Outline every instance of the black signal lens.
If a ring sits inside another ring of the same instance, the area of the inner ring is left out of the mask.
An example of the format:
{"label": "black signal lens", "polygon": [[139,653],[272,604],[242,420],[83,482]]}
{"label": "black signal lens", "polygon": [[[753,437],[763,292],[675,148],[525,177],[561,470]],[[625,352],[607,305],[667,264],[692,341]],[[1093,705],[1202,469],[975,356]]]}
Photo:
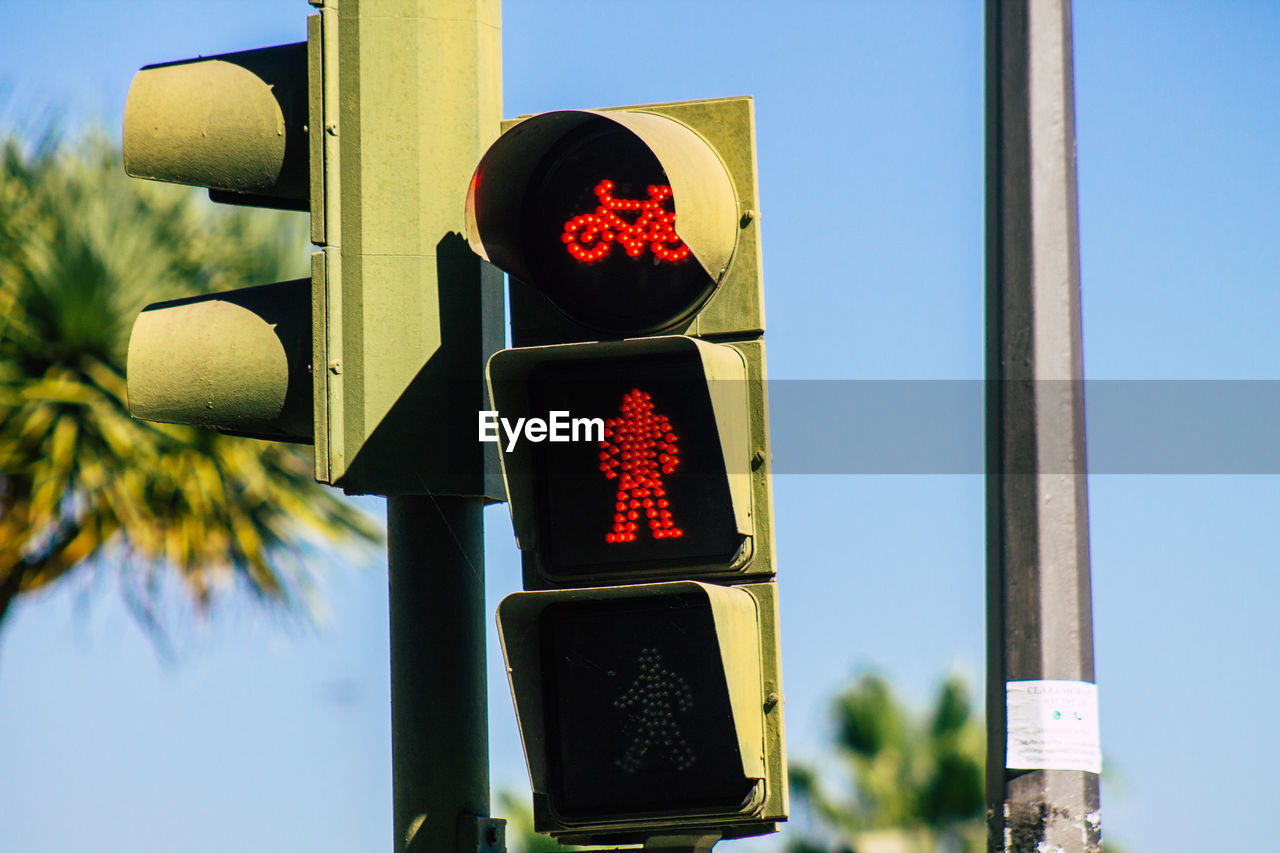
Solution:
{"label": "black signal lens", "polygon": [[565,820],[669,814],[684,811],[739,811],[750,799],[759,781],[745,776],[712,611],[706,599],[695,594],[677,593],[648,598],[560,602],[547,607],[540,618],[548,743],[549,796],[554,809]]}

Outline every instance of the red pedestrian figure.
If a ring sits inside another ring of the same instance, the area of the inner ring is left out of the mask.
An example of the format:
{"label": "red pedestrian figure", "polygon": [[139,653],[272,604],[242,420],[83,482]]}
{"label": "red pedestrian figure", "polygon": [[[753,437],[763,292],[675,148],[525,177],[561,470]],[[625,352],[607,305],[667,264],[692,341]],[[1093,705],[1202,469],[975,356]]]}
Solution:
{"label": "red pedestrian figure", "polygon": [[607,479],[619,479],[612,532],[606,534],[606,543],[635,542],[642,514],[654,539],[679,538],[684,532],[674,524],[662,477],[673,473],[679,465],[678,438],[665,415],[656,413],[650,395],[636,388],[624,394],[620,406],[621,416],[606,421],[603,441],[599,442],[599,469]]}

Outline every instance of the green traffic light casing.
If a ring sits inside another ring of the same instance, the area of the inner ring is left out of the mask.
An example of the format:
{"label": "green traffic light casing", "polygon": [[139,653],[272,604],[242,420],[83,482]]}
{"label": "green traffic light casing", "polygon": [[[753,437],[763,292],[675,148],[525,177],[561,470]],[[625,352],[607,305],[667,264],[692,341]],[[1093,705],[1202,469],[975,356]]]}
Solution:
{"label": "green traffic light casing", "polygon": [[491,357],[488,373],[494,410],[510,423],[532,418],[548,421],[555,410],[608,424],[619,414],[619,399],[633,387],[654,393],[653,404],[678,435],[683,462],[666,480],[672,514],[681,527],[681,540],[654,540],[640,511],[638,540],[609,544],[605,539],[614,510],[616,474],[605,474],[608,442],[588,440],[587,431],[568,442],[509,440],[501,433],[498,442],[517,542],[524,557],[526,590],[650,580],[668,576],[745,581],[773,576],[770,542],[758,546],[756,532],[769,529],[770,492],[765,467],[751,439],[765,435],[762,382],[749,380],[749,362],[740,348],[677,335],[588,344],[573,344],[505,350]]}
{"label": "green traffic light casing", "polygon": [[776,584],[766,583],[726,586],[688,581],[520,593],[507,596],[498,609],[498,625],[532,782],[535,829],[566,843],[632,843],[672,832],[716,833],[727,838],[769,833],[788,815],[778,644]]}
{"label": "green traffic light casing", "polygon": [[[475,441],[471,412],[484,406],[483,363],[503,342],[502,278],[467,250],[463,201],[474,163],[498,131],[500,116],[500,25],[498,3],[480,3],[478,25],[459,23],[477,16],[450,14],[447,0],[347,0],[315,3],[321,12],[307,19],[308,42],[150,66],[137,73],[126,103],[124,142],[126,172],[137,177],[208,187],[213,201],[311,211],[312,241],[323,250],[313,255],[310,293],[292,283],[277,284],[270,298],[215,294],[147,308],[143,333],[130,342],[129,375],[131,407],[138,418],[198,424],[225,432],[315,444],[315,478],[353,493],[470,495],[504,499],[494,449]],[[208,342],[203,351],[221,365],[216,377],[201,369],[199,358],[173,358],[196,321],[215,323],[195,335]],[[287,313],[289,329],[310,328],[309,352],[292,337],[273,345],[260,334]],[[255,305],[270,305],[270,312],[251,319]],[[237,362],[242,349],[256,358]]]}

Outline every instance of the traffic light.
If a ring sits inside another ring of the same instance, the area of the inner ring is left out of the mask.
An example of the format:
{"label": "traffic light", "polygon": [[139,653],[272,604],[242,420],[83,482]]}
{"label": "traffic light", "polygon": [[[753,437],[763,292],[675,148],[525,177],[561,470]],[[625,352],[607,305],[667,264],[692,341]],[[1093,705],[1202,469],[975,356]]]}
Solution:
{"label": "traffic light", "polygon": [[[307,42],[149,66],[137,73],[126,102],[124,136],[125,171],[139,177],[207,187],[216,202],[310,211],[314,244],[311,278],[149,306],[140,316],[130,344],[127,372],[131,410],[141,418],[194,424],[233,433],[315,444],[315,478],[353,493],[466,495],[503,499],[494,449],[475,441],[471,412],[484,405],[483,364],[502,343],[503,315],[501,277],[470,253],[464,239],[463,199],[476,159],[497,133],[499,124],[500,28],[496,3],[456,16],[429,0],[343,0],[342,5],[314,0],[321,11],[307,19]],[[430,50],[431,61],[405,62]]]}
{"label": "traffic light", "polygon": [[505,133],[487,150],[472,178],[467,204],[467,238],[476,253],[511,275],[512,341],[517,346],[665,333],[755,340],[764,332],[752,101],[744,97],[593,111],[557,111],[505,123]]}
{"label": "traffic light", "polygon": [[780,696],[776,584],[729,585],[676,581],[657,583],[519,593],[508,596],[499,606],[498,621],[531,778],[536,829],[573,843],[631,843],[666,834],[690,832],[729,838],[770,832],[786,815],[785,770]]}
{"label": "traffic light", "polygon": [[509,274],[514,348],[494,354],[487,367],[492,408],[479,412],[479,439],[498,445],[527,590],[504,599],[497,616],[533,788],[535,828],[570,843],[630,843],[665,836],[735,837],[770,832],[787,816],[773,541],[752,103],[748,97],[594,111],[557,111],[512,122],[478,163],[467,203],[468,241],[477,253]]}
{"label": "traffic light", "polygon": [[[123,139],[125,170],[131,176],[208,187],[214,201],[289,209],[307,209],[310,200],[308,139],[308,51],[317,52],[320,44],[299,43],[145,67],[135,76],[126,103]],[[303,279],[149,305],[136,321],[128,352],[127,374],[129,405],[135,417],[215,428],[230,433],[309,443],[313,441],[311,373],[311,285]]]}
{"label": "traffic light", "polygon": [[744,578],[772,575],[772,566],[755,558],[749,445],[751,416],[746,361],[737,349],[681,335],[610,342],[513,349],[494,354],[489,367],[494,408],[487,424],[495,437],[504,422],[545,420],[549,423],[547,440],[500,437],[517,542],[526,554],[526,588],[539,588],[673,576]]}

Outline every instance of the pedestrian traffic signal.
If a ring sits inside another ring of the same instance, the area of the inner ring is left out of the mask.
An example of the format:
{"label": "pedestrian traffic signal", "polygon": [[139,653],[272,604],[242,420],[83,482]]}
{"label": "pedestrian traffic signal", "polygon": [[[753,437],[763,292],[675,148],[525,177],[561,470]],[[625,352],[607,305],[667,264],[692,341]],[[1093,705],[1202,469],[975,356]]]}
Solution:
{"label": "pedestrian traffic signal", "polygon": [[754,560],[747,364],[737,348],[675,336],[506,350],[492,357],[488,371],[495,409],[481,414],[480,432],[500,445],[518,543],[530,558],[526,586],[534,589],[676,576],[690,578],[770,576],[773,566]]}
{"label": "pedestrian traffic signal", "polygon": [[775,786],[783,776],[777,645],[759,639],[776,637],[776,597],[773,583],[728,586],[684,581],[586,590],[517,593],[504,600],[499,609],[500,629],[533,782],[536,827],[570,843],[624,843],[674,831],[713,830],[726,837],[771,831],[775,822],[785,818],[785,796]]}
{"label": "pedestrian traffic signal", "polygon": [[751,99],[731,98],[591,111],[557,111],[506,123],[506,132],[486,152],[472,178],[467,206],[468,240],[476,252],[509,274],[514,348],[493,355],[487,367],[492,408],[479,413],[479,439],[499,445],[513,523],[523,558],[525,591],[505,598],[497,616],[533,787],[535,828],[568,843],[647,843],[659,836],[733,837],[771,832],[787,815],[763,338],[764,330]]}

